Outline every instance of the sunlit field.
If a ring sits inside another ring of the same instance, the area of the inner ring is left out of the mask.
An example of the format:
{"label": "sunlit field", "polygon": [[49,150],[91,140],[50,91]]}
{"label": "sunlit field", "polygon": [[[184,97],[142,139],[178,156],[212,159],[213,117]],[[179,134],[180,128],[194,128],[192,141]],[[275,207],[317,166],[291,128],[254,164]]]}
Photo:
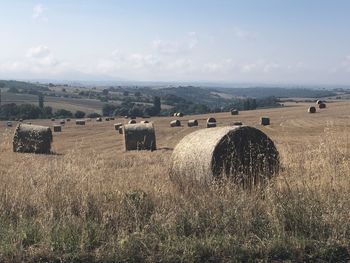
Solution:
{"label": "sunlit field", "polygon": [[[344,262],[350,259],[350,109],[349,103],[345,102],[327,103],[327,108],[314,114],[307,113],[308,104],[298,103],[287,104],[284,108],[240,112],[238,116],[222,113],[209,115],[187,116],[180,118],[183,127],[170,128],[169,123],[174,117],[149,119],[155,123],[158,150],[153,152],[140,151],[124,152],[123,136],[114,130],[113,124],[118,122],[127,123],[125,119],[99,123],[93,120],[84,126],[76,126],[74,120],[65,124],[61,133],[54,133],[52,155],[21,154],[12,152],[12,139],[15,127],[7,128],[5,122],[0,123],[0,262],[26,261],[45,262],[49,261],[64,262],[119,262],[123,261],[138,262],[185,262],[270,261],[291,260],[295,261]],[[281,168],[279,174],[266,186],[250,190],[243,190],[228,181],[216,182],[211,185],[180,190],[176,182],[169,180],[169,167],[172,150],[181,139],[192,131],[205,128],[205,119],[214,115],[220,127],[230,125],[235,121],[262,129],[275,143],[281,156]],[[261,116],[270,116],[271,126],[260,126],[259,121]],[[186,120],[199,119],[199,127],[188,128]],[[52,120],[31,121],[35,124],[53,126]]]}

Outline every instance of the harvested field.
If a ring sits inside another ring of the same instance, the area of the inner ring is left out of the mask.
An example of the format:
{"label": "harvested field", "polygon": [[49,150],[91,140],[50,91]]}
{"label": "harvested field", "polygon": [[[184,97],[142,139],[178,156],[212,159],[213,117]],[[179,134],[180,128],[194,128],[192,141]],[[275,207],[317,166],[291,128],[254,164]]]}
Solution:
{"label": "harvested field", "polygon": [[[348,260],[350,245],[349,229],[350,193],[350,106],[348,102],[327,102],[327,108],[314,114],[309,114],[306,109],[311,105],[302,103],[277,109],[241,111],[238,117],[225,113],[211,114],[217,121],[217,127],[231,126],[236,120],[261,130],[273,140],[280,154],[281,168],[279,174],[266,186],[248,192],[228,181],[217,182],[203,188],[189,187],[187,192],[181,192],[169,178],[169,166],[172,150],[183,137],[195,130],[206,128],[207,115],[186,116],[181,119],[185,123],[192,118],[198,120],[198,127],[194,129],[185,125],[175,129],[168,125],[173,118],[149,118],[154,123],[158,151],[124,152],[123,136],[116,135],[113,122],[87,122],[84,127],[75,124],[74,120],[66,123],[62,133],[53,133],[52,155],[40,155],[12,152],[12,140],[15,127],[7,127],[6,122],[0,122],[0,218],[1,224],[0,261],[48,261],[59,260],[68,262],[77,261],[189,261],[193,262],[214,260],[221,261],[266,261],[296,259],[335,262]],[[271,126],[260,126],[260,116],[270,116]],[[51,126],[51,120],[27,120],[36,125]],[[115,122],[125,123],[125,119],[117,118]]]}

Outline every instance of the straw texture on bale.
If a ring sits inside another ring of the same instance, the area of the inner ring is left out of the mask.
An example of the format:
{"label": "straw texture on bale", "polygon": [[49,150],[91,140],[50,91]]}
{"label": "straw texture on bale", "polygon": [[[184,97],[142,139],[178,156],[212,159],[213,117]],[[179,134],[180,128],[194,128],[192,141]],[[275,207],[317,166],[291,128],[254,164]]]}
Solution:
{"label": "straw texture on bale", "polygon": [[181,122],[178,120],[174,120],[170,122],[170,126],[173,127],[180,127],[181,126]]}
{"label": "straw texture on bale", "polygon": [[311,113],[316,113],[316,108],[313,106],[312,106],[308,108],[308,112]]}
{"label": "straw texture on bale", "polygon": [[268,117],[261,117],[261,125],[265,125],[263,126],[267,125],[270,125],[270,118]]}
{"label": "straw texture on bale", "polygon": [[178,112],[176,116],[179,117],[183,117],[185,115],[183,113],[179,112],[179,114]]}
{"label": "straw texture on bale", "polygon": [[132,119],[127,123],[130,124],[136,124],[136,120]]}
{"label": "straw texture on bale", "polygon": [[231,115],[238,115],[239,113],[240,112],[236,109],[231,109]]}
{"label": "straw texture on bale", "polygon": [[185,186],[191,182],[198,181],[196,182],[207,183],[215,179],[224,177],[233,179],[235,183],[240,184],[246,187],[261,183],[272,177],[279,170],[279,154],[272,140],[265,134],[261,131],[255,128],[247,126],[237,126],[235,127],[221,127],[210,129],[202,129],[194,132],[184,137],[177,145],[174,150],[171,158],[170,173],[172,180]]}
{"label": "straw texture on bale", "polygon": [[116,130],[120,130],[118,129],[124,125],[121,123],[118,123],[114,124],[115,131]]}
{"label": "straw texture on bale", "polygon": [[61,132],[62,130],[62,129],[61,125],[54,125],[53,128],[54,132]]}
{"label": "straw texture on bale", "polygon": [[189,120],[188,123],[188,127],[191,127],[198,126],[198,121],[196,120]]}
{"label": "straw texture on bale", "polygon": [[51,129],[49,127],[39,126],[37,125],[19,124],[16,128],[13,140],[13,152],[37,153],[48,154],[51,150],[51,143],[53,138]]}
{"label": "straw texture on bale", "polygon": [[174,112],[173,117],[177,117],[177,113],[175,113]]}
{"label": "straw texture on bale", "polygon": [[85,125],[85,120],[76,120],[76,125]]}
{"label": "straw texture on bale", "polygon": [[123,132],[124,136],[125,148],[126,151],[135,150],[152,150],[150,151],[156,150],[156,141],[155,132],[154,128],[153,123],[142,124],[138,124],[129,125],[129,124],[123,126]]}
{"label": "straw texture on bale", "polygon": [[322,109],[326,108],[326,104],[325,103],[321,103],[317,105],[320,107],[318,108]]}

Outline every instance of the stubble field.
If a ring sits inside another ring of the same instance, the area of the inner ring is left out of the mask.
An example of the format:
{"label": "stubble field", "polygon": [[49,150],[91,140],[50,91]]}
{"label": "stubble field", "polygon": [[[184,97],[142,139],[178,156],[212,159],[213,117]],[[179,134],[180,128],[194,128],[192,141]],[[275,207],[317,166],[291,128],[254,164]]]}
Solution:
{"label": "stubble field", "polygon": [[[264,189],[243,190],[227,181],[200,188],[191,187],[181,192],[169,178],[168,172],[170,156],[175,145],[187,134],[194,130],[204,128],[207,115],[181,117],[182,127],[170,128],[169,123],[173,118],[151,118],[155,125],[158,150],[153,152],[124,152],[123,136],[114,131],[113,124],[119,122],[126,123],[125,119],[99,123],[93,120],[85,126],[76,126],[74,120],[64,125],[62,133],[54,133],[53,155],[18,154],[12,152],[12,139],[14,128],[5,128],[5,122],[0,123],[0,261],[67,261],[108,261],[112,262],[129,261],[197,262],[210,261],[270,261],[277,260],[337,262],[350,260],[350,145],[349,141],[350,123],[350,105],[346,102],[327,103],[327,108],[314,114],[307,114],[308,104],[298,103],[290,104],[283,108],[240,112],[239,116],[232,116],[228,113],[211,114],[218,120],[218,126],[230,125],[234,121],[241,121],[245,124],[259,128],[274,141],[280,153],[282,166],[280,173]],[[272,125],[263,127],[259,125],[260,116],[270,116]],[[187,119],[199,119],[199,127],[188,128],[186,124]],[[50,119],[31,123],[53,126]]]}

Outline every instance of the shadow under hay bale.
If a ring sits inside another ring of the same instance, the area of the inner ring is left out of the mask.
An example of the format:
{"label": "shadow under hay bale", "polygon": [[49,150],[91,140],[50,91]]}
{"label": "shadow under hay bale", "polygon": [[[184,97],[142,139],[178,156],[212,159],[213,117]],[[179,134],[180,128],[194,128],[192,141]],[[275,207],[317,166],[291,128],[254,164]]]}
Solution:
{"label": "shadow under hay bale", "polygon": [[181,122],[178,120],[174,120],[170,122],[170,126],[173,127],[180,127],[181,126]]}
{"label": "shadow under hay bale", "polygon": [[316,113],[316,108],[313,106],[312,106],[308,108],[308,113]]}
{"label": "shadow under hay bale", "polygon": [[76,125],[85,125],[85,120],[76,120]]}
{"label": "shadow under hay bale", "polygon": [[196,120],[189,120],[188,123],[188,127],[191,127],[198,126],[198,121]]}
{"label": "shadow under hay bale", "polygon": [[268,117],[261,117],[261,125],[265,126],[270,125],[270,118]]}
{"label": "shadow under hay bale", "polygon": [[233,126],[239,126],[243,125],[243,123],[238,121],[237,122],[233,122]]}
{"label": "shadow under hay bale", "polygon": [[231,115],[238,115],[239,113],[240,112],[236,109],[231,109]]}
{"label": "shadow under hay bale", "polygon": [[319,109],[325,109],[326,108],[326,104],[324,103],[320,103],[319,105],[318,103]]}
{"label": "shadow under hay bale", "polygon": [[62,130],[62,129],[61,125],[54,125],[53,128],[54,132],[61,132]]}
{"label": "shadow under hay bale", "polygon": [[51,150],[51,143],[53,138],[51,129],[49,127],[39,126],[37,125],[19,124],[16,128],[13,140],[13,151],[15,152],[34,153],[49,154]]}
{"label": "shadow under hay bale", "polygon": [[124,141],[125,145],[125,149],[126,151],[135,150],[152,150],[150,151],[156,150],[156,140],[154,127],[153,123],[139,124],[141,123],[137,124],[131,124],[133,125],[128,124],[123,126]]}
{"label": "shadow under hay bale", "polygon": [[233,179],[235,183],[248,187],[265,182],[278,172],[279,168],[279,154],[272,140],[265,134],[261,131],[255,128],[247,126],[238,126],[234,127],[221,127],[210,129],[202,129],[194,132],[184,137],[177,145],[174,150],[171,158],[170,175],[172,180],[176,183],[186,186],[187,183],[193,182],[208,183],[215,179],[224,177]]}

